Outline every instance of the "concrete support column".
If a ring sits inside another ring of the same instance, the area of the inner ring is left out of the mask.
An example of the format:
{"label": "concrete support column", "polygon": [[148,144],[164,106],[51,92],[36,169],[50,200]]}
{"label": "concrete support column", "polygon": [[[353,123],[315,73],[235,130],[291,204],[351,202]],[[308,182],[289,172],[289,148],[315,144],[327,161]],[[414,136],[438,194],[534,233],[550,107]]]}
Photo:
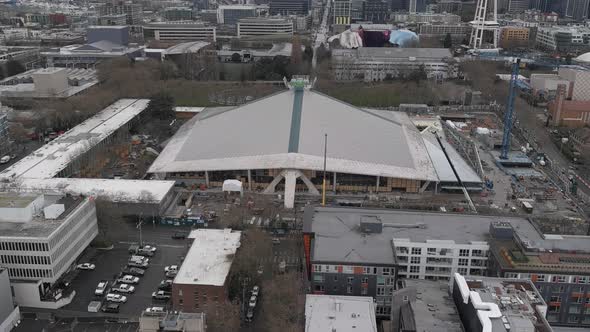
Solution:
{"label": "concrete support column", "polygon": [[294,170],[286,170],[284,173],[285,181],[284,204],[285,208],[293,208],[294,206],[295,195],[296,187],[296,182],[298,175],[299,177],[298,171]]}
{"label": "concrete support column", "polygon": [[252,183],[251,170],[249,169],[247,170],[248,182],[248,190],[251,191],[252,189]]}
{"label": "concrete support column", "polygon": [[271,183],[265,188],[264,193],[268,194],[276,192],[275,191],[276,185],[282,180],[284,176],[284,172],[281,172],[279,175],[275,176],[275,177]]}
{"label": "concrete support column", "polygon": [[430,183],[430,181],[425,181],[421,188],[419,190],[420,193],[423,193],[426,189]]}
{"label": "concrete support column", "polygon": [[333,187],[332,189],[335,195],[336,192],[337,182],[337,177],[336,172],[333,172],[333,180],[332,187]]}
{"label": "concrete support column", "polygon": [[297,173],[297,177],[300,177],[308,189],[309,193],[317,195],[320,195],[320,193],[315,186],[301,171],[297,170],[294,171]]}
{"label": "concrete support column", "polygon": [[208,188],[210,184],[209,180],[209,176],[208,171],[205,171],[205,179],[206,185]]}
{"label": "concrete support column", "polygon": [[380,182],[380,176],[377,176],[376,179],[376,192],[379,192]]}

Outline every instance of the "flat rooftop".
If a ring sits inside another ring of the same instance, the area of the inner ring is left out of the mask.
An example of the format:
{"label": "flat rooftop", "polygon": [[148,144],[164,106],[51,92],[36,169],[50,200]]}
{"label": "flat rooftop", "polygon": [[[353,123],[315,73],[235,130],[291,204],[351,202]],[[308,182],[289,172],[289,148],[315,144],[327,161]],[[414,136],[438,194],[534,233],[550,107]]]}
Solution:
{"label": "flat rooftop", "polygon": [[106,138],[122,126],[130,121],[146,109],[149,99],[121,99],[54,140],[46,144],[0,173],[0,179],[31,178],[41,179],[54,177],[72,161],[86,152]]}
{"label": "flat rooftop", "polygon": [[[357,261],[361,260],[365,262],[391,264],[395,261],[392,244],[404,242],[426,242],[432,240],[439,240],[451,241],[455,243],[468,243],[487,242],[489,238],[489,226],[494,221],[506,221],[513,225],[514,229],[528,238],[538,240],[542,238],[530,221],[523,218],[460,214],[378,209],[348,208],[338,207],[308,207],[305,212],[303,231],[315,233],[315,239],[313,245],[313,260],[338,262],[345,261]],[[382,232],[366,234],[360,231],[360,220],[377,221],[383,224]]]}
{"label": "flat rooftop", "polygon": [[448,282],[433,281],[413,279],[405,279],[406,287],[413,287],[417,290],[415,302],[411,302],[411,311],[402,310],[402,315],[407,314],[413,315],[416,331],[443,332],[463,332],[462,325],[455,305],[450,296]]}
{"label": "flat rooftop", "polygon": [[306,294],[305,311],[306,322],[305,325],[305,332],[350,331],[377,332],[374,301],[372,297],[348,296],[324,295],[314,295]]}
{"label": "flat rooftop", "polygon": [[11,194],[0,194],[0,208],[22,208],[26,207],[36,199],[39,195],[33,195]]}
{"label": "flat rooftop", "polygon": [[174,187],[174,181],[144,180],[113,179],[67,178],[32,179],[24,178],[15,183],[0,183],[0,190],[8,192],[29,192],[33,193],[41,191],[47,193],[56,193],[76,195],[82,195],[87,197],[102,198],[111,202],[128,203],[160,203]]}
{"label": "flat rooftop", "polygon": [[208,285],[213,286],[223,286],[232,264],[236,252],[240,245],[241,232],[228,229],[197,229],[192,231],[188,237],[194,240],[179,271],[174,280],[174,284]]}
{"label": "flat rooftop", "polygon": [[[44,201],[43,208],[53,204],[64,204],[65,211],[56,219],[45,219],[43,215],[34,216],[32,221],[21,223],[23,222],[0,222],[0,238],[47,238],[61,226],[68,215],[86,200],[77,196],[73,197],[58,195],[44,195]],[[7,197],[11,197],[10,193]],[[2,193],[0,197],[4,196]]]}
{"label": "flat rooftop", "polygon": [[523,331],[551,331],[551,328],[545,319],[543,313],[546,309],[547,305],[533,284],[527,280],[523,280],[496,278],[490,278],[478,277],[477,280],[467,278],[466,281],[470,291],[478,293],[482,302],[495,303],[502,313],[502,317],[496,318],[490,318],[492,325],[492,331],[496,332]]}

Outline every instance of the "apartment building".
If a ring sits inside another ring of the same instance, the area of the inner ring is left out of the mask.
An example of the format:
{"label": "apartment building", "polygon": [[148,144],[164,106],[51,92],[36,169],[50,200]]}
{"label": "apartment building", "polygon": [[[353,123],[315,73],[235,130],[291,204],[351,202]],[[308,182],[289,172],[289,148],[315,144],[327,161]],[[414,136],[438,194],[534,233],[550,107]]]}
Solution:
{"label": "apartment building", "polygon": [[202,23],[195,23],[191,22],[183,23],[176,22],[170,23],[164,23],[151,23],[143,26],[144,36],[147,39],[166,41],[216,41],[217,36],[216,33],[216,27],[206,25]]}
{"label": "apartment building", "polygon": [[[54,308],[60,307],[53,301],[45,301],[47,294],[64,273],[70,269],[77,258],[98,233],[95,203],[88,198],[57,195],[32,195],[2,194],[0,198],[0,226],[2,230],[0,237],[0,263],[8,270],[17,303],[22,306]],[[62,301],[62,305],[68,304]]]}
{"label": "apartment building", "polygon": [[506,27],[502,27],[500,30],[500,47],[504,48],[519,47],[523,47],[528,45],[529,39],[529,28],[523,27],[517,27],[510,26]]}
{"label": "apartment building", "polygon": [[278,35],[286,36],[293,35],[293,22],[287,19],[275,18],[247,18],[238,20],[237,29],[237,34],[238,38],[242,37],[251,36]]}
{"label": "apartment building", "polygon": [[558,51],[562,52],[580,50],[588,47],[588,42],[590,39],[590,28],[584,27],[556,27],[553,26],[549,27],[540,27],[537,29],[536,40],[537,47],[541,49],[553,51]]}
{"label": "apartment building", "polygon": [[292,15],[308,15],[310,8],[310,1],[306,0],[270,0],[270,15],[281,15],[285,16]]}
{"label": "apartment building", "polygon": [[174,310],[193,313],[203,312],[207,313],[211,310],[216,310],[218,305],[226,301],[228,292],[227,285],[227,278],[235,255],[240,245],[241,232],[228,229],[198,229],[192,231],[187,238],[194,240],[179,270],[178,275],[174,278],[172,286],[172,301]]}
{"label": "apartment building", "polygon": [[547,304],[547,320],[554,325],[590,328],[590,237],[546,234],[524,234],[513,225],[497,222],[490,226],[490,250],[489,273],[494,276],[524,280],[530,280],[536,287]]}
{"label": "apartment building", "polygon": [[359,80],[367,82],[376,81],[406,76],[411,74],[423,68],[428,78],[441,79],[456,77],[457,73],[457,65],[448,49],[438,48],[397,48],[363,47],[356,49],[333,49],[332,54],[332,68],[335,79],[344,81],[353,80]]}
{"label": "apartment building", "polygon": [[217,11],[217,23],[220,24],[236,25],[239,20],[243,18],[253,17],[257,16],[257,5],[219,5]]}
{"label": "apartment building", "polygon": [[97,8],[99,15],[103,15],[124,14],[126,18],[126,25],[139,25],[143,23],[143,9],[141,5],[136,3],[120,1],[119,2],[107,3],[102,5]]}
{"label": "apartment building", "polygon": [[459,24],[461,21],[461,17],[458,15],[446,13],[434,13],[422,12],[410,13],[398,12],[393,14],[393,22],[416,23],[434,23],[455,24]]}
{"label": "apartment building", "polygon": [[420,24],[419,28],[419,32],[420,36],[426,35],[427,36],[445,36],[449,34],[453,37],[459,38],[463,38],[471,33],[472,27],[466,24]]}

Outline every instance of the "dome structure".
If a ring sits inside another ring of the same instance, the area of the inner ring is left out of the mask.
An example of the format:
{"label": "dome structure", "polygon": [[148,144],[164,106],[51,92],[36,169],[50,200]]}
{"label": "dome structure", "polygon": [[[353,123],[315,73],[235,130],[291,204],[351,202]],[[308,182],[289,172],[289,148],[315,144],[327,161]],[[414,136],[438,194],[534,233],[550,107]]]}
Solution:
{"label": "dome structure", "polygon": [[575,58],[574,59],[574,60],[579,62],[590,63],[590,52],[587,52]]}
{"label": "dome structure", "polygon": [[393,44],[403,48],[410,47],[417,47],[419,43],[419,37],[413,32],[409,30],[402,29],[400,30],[392,30],[390,36],[389,43]]}

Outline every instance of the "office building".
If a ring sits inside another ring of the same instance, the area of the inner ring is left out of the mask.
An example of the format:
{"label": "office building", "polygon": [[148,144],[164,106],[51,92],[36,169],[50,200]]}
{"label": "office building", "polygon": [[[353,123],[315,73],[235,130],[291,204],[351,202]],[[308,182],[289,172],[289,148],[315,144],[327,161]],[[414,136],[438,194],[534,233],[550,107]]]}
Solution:
{"label": "office building", "polygon": [[449,34],[454,38],[459,39],[463,39],[471,33],[472,27],[467,24],[419,24],[419,36],[436,36],[443,37]]}
{"label": "office building", "polygon": [[426,9],[426,1],[422,0],[408,0],[409,2],[409,6],[408,11],[413,14],[419,12],[424,12]]}
{"label": "office building", "polygon": [[363,6],[363,15],[362,19],[365,21],[370,21],[370,22],[379,24],[386,23],[389,19],[389,4],[384,0],[370,0],[362,2]]}
{"label": "office building", "polygon": [[528,46],[529,40],[529,33],[530,29],[525,27],[513,27],[509,26],[500,28],[500,42],[499,40],[500,47],[505,48],[524,47]]}
{"label": "office building", "polygon": [[335,79],[343,81],[356,80],[361,80],[366,82],[377,81],[409,75],[414,72],[423,68],[428,78],[439,79],[455,78],[457,74],[457,65],[448,49],[424,48],[397,48],[363,47],[356,49],[333,49],[332,54],[332,68]]}
{"label": "office building", "polygon": [[590,300],[590,236],[574,236],[550,234],[524,234],[516,226],[503,222],[496,222],[490,225],[490,250],[489,269],[490,275],[501,277],[532,281],[547,304],[547,320],[553,325],[560,325],[576,327],[590,327],[590,311],[587,307]]}
{"label": "office building", "polygon": [[590,4],[590,0],[566,0],[566,4],[565,17],[570,18],[577,21],[584,21],[588,19],[588,11]]}
{"label": "office building", "polygon": [[16,302],[21,306],[55,309],[67,304],[72,300],[74,294],[63,294],[55,289],[61,276],[71,268],[77,258],[98,233],[98,228],[94,200],[79,196],[40,194],[1,194],[0,199],[0,227],[2,231],[0,235],[0,262],[8,271]]}
{"label": "office building", "polygon": [[333,24],[340,25],[348,25],[352,23],[351,18],[352,0],[334,0],[332,6],[332,10]]}
{"label": "office building", "polygon": [[143,47],[135,46],[129,46],[129,47],[103,40],[85,45],[71,45],[58,48],[50,48],[40,54],[45,57],[47,61],[47,66],[52,67],[87,68],[93,68],[102,61],[108,59],[116,58],[124,56],[132,58],[143,56]]}
{"label": "office building", "polygon": [[20,308],[13,302],[13,298],[11,290],[9,278],[7,269],[3,267],[0,267],[0,332],[10,332],[20,321]]}
{"label": "office building", "polygon": [[193,19],[193,12],[191,8],[187,7],[172,7],[170,8],[166,8],[164,11],[164,16],[165,20],[170,21],[188,21]]}
{"label": "office building", "polygon": [[266,36],[270,35],[287,36],[293,35],[293,22],[287,19],[275,18],[247,18],[245,19],[239,19],[237,26],[237,34],[238,38],[252,36]]}
{"label": "office building", "polygon": [[307,294],[305,302],[305,332],[345,331],[378,332],[375,314],[375,307],[372,298],[368,297],[324,295],[315,295]]}
{"label": "office building", "polygon": [[513,331],[526,332],[553,332],[545,317],[548,306],[541,296],[533,283],[527,280],[494,278],[475,278],[464,277],[457,273],[453,277],[451,284],[451,294],[453,302],[456,306],[465,331],[470,332],[509,332]]}
{"label": "office building", "polygon": [[207,25],[202,23],[151,23],[143,26],[144,36],[147,39],[166,41],[216,41],[217,36],[216,33],[216,27]]}
{"label": "office building", "polygon": [[107,41],[113,44],[120,45],[124,46],[129,44],[129,26],[92,26],[87,29],[87,44],[90,44],[103,41]]}
{"label": "office building", "polygon": [[243,18],[249,18],[257,16],[257,5],[219,5],[217,11],[217,23],[219,24],[236,25],[239,20]]}
{"label": "office building", "polygon": [[403,23],[429,23],[452,24],[460,24],[462,18],[458,15],[446,13],[426,13],[422,12],[412,13],[407,13],[402,12],[398,13],[393,13],[393,21]]}
{"label": "office building", "polygon": [[306,0],[270,0],[270,15],[280,15],[284,16],[293,15],[308,15],[310,10],[310,1]]}
{"label": "office building", "polygon": [[136,3],[120,1],[115,1],[113,2],[108,2],[98,7],[97,10],[98,14],[102,16],[105,15],[111,15],[124,14],[126,17],[126,25],[141,25],[143,22],[143,9],[141,5]]}
{"label": "office building", "polygon": [[227,290],[228,276],[235,255],[240,245],[241,232],[228,229],[195,229],[188,236],[193,242],[172,284],[172,302],[174,311],[191,312],[208,312],[208,310],[216,310],[216,305],[227,301],[228,289]]}
{"label": "office building", "polygon": [[0,154],[3,156],[10,152],[12,143],[11,144],[10,137],[8,119],[8,111],[7,113],[8,108],[2,106],[2,104],[0,101]]}
{"label": "office building", "polygon": [[61,68],[49,67],[47,68],[34,69],[4,79],[0,81],[0,96],[5,99],[10,98],[16,98],[20,99],[27,98],[67,98],[80,93],[98,83],[96,70],[92,69],[68,68]]}
{"label": "office building", "polygon": [[529,9],[529,0],[508,0],[508,13],[515,14],[520,14]]}
{"label": "office building", "polygon": [[571,52],[585,49],[589,46],[590,36],[590,28],[584,27],[562,26],[547,26],[549,27],[541,26],[543,27],[538,27],[536,35],[536,46],[541,49],[550,51]]}
{"label": "office building", "polygon": [[100,26],[122,26],[126,24],[127,20],[126,15],[124,14],[110,14],[112,15],[107,15],[99,16],[96,21],[96,24]]}

